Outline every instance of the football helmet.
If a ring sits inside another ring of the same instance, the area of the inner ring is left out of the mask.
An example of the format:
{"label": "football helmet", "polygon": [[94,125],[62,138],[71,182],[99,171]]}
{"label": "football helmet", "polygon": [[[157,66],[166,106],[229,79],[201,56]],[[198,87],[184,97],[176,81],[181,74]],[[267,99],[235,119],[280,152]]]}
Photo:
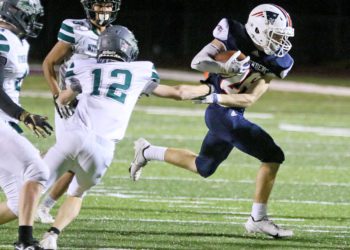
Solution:
{"label": "football helmet", "polygon": [[97,43],[97,57],[99,61],[106,59],[117,60],[121,61],[130,62],[136,60],[137,56],[138,56],[139,52],[137,41],[134,35],[130,30],[123,26],[117,25],[108,27],[105,31],[101,33]]}
{"label": "football helmet", "polygon": [[39,0],[0,0],[0,21],[12,24],[14,26],[18,29],[20,37],[31,37],[36,38],[39,34],[44,24],[38,22],[38,18],[44,15],[43,8]]}
{"label": "football helmet", "polygon": [[249,15],[248,21],[245,26],[248,34],[254,43],[258,46],[268,55],[274,55],[278,57],[283,57],[292,47],[292,43],[287,39],[294,36],[294,30],[291,19],[288,13],[282,8],[276,5],[270,4],[263,4],[254,8]]}
{"label": "football helmet", "polygon": [[[81,2],[83,6],[86,13],[87,18],[91,20],[94,20],[98,25],[102,26],[106,26],[110,24],[116,20],[116,17],[121,5],[121,0],[81,0]],[[95,11],[94,9],[94,5],[96,4],[112,4],[112,11]]]}

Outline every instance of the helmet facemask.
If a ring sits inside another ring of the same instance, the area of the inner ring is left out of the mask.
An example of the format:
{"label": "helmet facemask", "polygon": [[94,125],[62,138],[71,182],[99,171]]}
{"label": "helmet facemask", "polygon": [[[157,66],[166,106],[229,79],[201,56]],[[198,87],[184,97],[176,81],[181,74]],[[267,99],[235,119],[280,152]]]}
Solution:
{"label": "helmet facemask", "polygon": [[289,52],[292,47],[292,45],[290,41],[289,42],[289,37],[293,37],[294,35],[294,30],[292,29],[288,29],[291,27],[288,27],[284,29],[272,28],[268,28],[266,31],[267,41],[267,45],[262,47],[264,47],[264,52],[269,55],[275,55],[278,57],[282,57]]}
{"label": "helmet facemask", "polygon": [[[102,27],[107,26],[116,20],[117,14],[120,8],[121,2],[121,0],[83,0],[81,1],[83,5],[88,19],[92,21],[97,25]],[[105,10],[97,10],[94,8],[107,9],[105,8],[112,9],[107,11]]]}

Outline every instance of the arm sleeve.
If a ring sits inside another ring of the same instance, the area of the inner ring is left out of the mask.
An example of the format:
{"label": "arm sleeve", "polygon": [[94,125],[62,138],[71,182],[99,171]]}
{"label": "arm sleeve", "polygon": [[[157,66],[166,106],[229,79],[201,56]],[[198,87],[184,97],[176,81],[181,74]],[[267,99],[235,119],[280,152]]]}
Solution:
{"label": "arm sleeve", "polygon": [[7,95],[3,88],[4,80],[5,66],[7,62],[6,58],[2,56],[0,56],[0,109],[10,116],[16,119],[19,119],[20,114],[25,110],[13,102],[11,98]]}
{"label": "arm sleeve", "polygon": [[[213,59],[216,54],[220,53],[220,49],[212,43],[210,43],[203,48],[193,59],[191,63],[191,67],[196,70],[204,72],[217,73],[224,73],[224,63],[218,62]],[[225,41],[227,40],[229,31],[229,24],[227,19],[223,18],[218,24],[213,31],[214,38],[220,41],[226,47]]]}
{"label": "arm sleeve", "polygon": [[68,20],[66,20],[62,22],[58,35],[58,40],[61,41],[71,44],[75,44],[75,36],[72,22]]}
{"label": "arm sleeve", "polygon": [[75,68],[75,63],[73,62],[68,68],[65,74],[65,81],[66,87],[69,86],[73,91],[78,93],[82,93],[82,88],[80,80],[78,79],[74,70]]}
{"label": "arm sleeve", "polygon": [[193,59],[191,63],[191,67],[196,70],[204,72],[217,73],[223,73],[224,71],[224,63],[218,62],[213,59],[215,55],[219,53],[219,50],[214,44],[210,43],[203,48]]}
{"label": "arm sleeve", "polygon": [[227,19],[228,18],[223,18],[218,24],[213,31],[213,37],[221,41],[226,41],[228,39],[229,31],[229,23]]}

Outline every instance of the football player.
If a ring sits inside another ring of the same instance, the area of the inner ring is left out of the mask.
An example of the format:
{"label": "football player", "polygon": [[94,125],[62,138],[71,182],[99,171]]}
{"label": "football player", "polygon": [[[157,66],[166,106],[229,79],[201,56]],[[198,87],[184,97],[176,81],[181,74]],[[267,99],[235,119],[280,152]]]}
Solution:
{"label": "football player", "polygon": [[[86,13],[86,19],[68,19],[63,21],[58,34],[58,41],[44,60],[43,65],[44,74],[53,95],[54,103],[56,108],[55,117],[55,131],[56,137],[59,137],[65,126],[65,119],[72,115],[72,106],[75,101],[68,105],[59,105],[56,101],[58,95],[61,90],[65,88],[64,77],[67,66],[73,59],[86,59],[96,57],[96,47],[97,40],[101,32],[102,32],[115,21],[121,4],[121,0],[82,0],[81,2]],[[72,172],[68,172],[55,183],[50,192],[40,204],[36,216],[36,220],[43,223],[52,223],[54,220],[50,214],[50,210],[55,204],[59,197],[64,194],[74,175]],[[65,61],[60,67],[59,85],[56,77],[55,66],[60,64]]]}
{"label": "football player", "polygon": [[17,218],[19,218],[18,241],[15,245],[15,249],[41,249],[33,238],[32,232],[33,228],[34,215],[39,201],[40,194],[49,175],[48,169],[41,158],[38,150],[24,137],[20,135],[23,131],[18,124],[20,120],[39,137],[45,137],[51,134],[52,128],[45,117],[39,115],[31,114],[20,106],[19,101],[19,92],[24,78],[28,75],[29,69],[27,60],[29,47],[26,37],[37,37],[42,28],[42,24],[38,22],[38,18],[43,15],[43,9],[39,0],[0,0],[0,146],[1,150],[0,157],[0,185],[6,196],[7,202],[0,203],[0,224],[6,223]]}
{"label": "football player", "polygon": [[[198,155],[187,150],[161,147],[155,147],[142,138],[135,142],[135,156],[130,168],[130,173],[133,180],[137,180],[140,176],[142,168],[150,160],[161,160],[186,169],[198,174],[205,178],[211,176],[217,168],[228,156],[234,147],[260,160],[261,164],[257,174],[255,195],[251,215],[245,224],[246,231],[253,233],[263,233],[275,237],[289,237],[293,235],[293,231],[279,227],[267,217],[267,203],[280,165],[285,159],[283,151],[274,141],[270,135],[259,126],[247,120],[244,116],[244,110],[256,102],[268,89],[270,79],[274,77],[285,78],[295,62],[288,53],[292,46],[288,38],[295,36],[290,15],[282,8],[276,5],[268,4],[262,4],[252,10],[245,25],[227,18],[223,18],[213,31],[214,40],[203,48],[194,58],[191,64],[192,68],[201,71],[207,71],[211,73],[206,81],[214,88],[214,92],[197,100],[200,103],[209,104],[205,116],[206,124],[209,130],[202,143],[201,149]],[[237,51],[225,63],[214,60],[215,56],[222,52],[232,50]],[[239,77],[241,80],[237,82],[232,82],[231,89],[228,89],[227,79]],[[241,52],[247,56],[244,60],[238,60]],[[249,84],[244,83],[249,79]]]}
{"label": "football player", "polygon": [[208,87],[204,85],[200,86],[193,86],[187,85],[173,87],[159,84],[159,77],[152,63],[147,61],[141,62],[134,62],[139,52],[137,42],[133,34],[125,27],[116,25],[108,28],[102,33],[98,41],[97,59],[74,59],[66,73],[66,89],[61,91],[56,101],[61,105],[65,105],[79,95],[79,101],[74,114],[65,124],[65,130],[61,130],[62,136],[56,138],[56,143],[47,153],[44,158],[50,169],[50,179],[57,179],[61,174],[70,169],[75,173],[73,180],[69,186],[67,193],[67,197],[59,209],[58,213],[52,226],[44,235],[41,245],[44,249],[57,249],[57,240],[60,233],[79,213],[85,192],[100,181],[110,165],[114,156],[115,144],[122,140],[128,125],[131,114],[140,95],[153,93],[158,96],[180,100],[192,98],[205,95],[208,91]]}

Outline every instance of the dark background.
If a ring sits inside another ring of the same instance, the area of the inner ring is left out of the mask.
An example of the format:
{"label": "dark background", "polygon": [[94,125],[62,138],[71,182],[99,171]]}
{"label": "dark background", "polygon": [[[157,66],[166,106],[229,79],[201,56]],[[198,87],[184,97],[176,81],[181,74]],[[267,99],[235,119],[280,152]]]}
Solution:
{"label": "dark background", "polygon": [[[329,69],[350,75],[350,0],[292,0],[268,1],[242,0],[122,0],[122,5],[116,23],[126,26],[134,32],[139,41],[140,53],[140,59],[152,60],[158,67],[177,68],[188,69],[191,59],[202,47],[213,39],[212,31],[222,17],[230,17],[245,23],[250,12],[256,5],[264,3],[275,3],[287,10],[291,16],[296,36],[292,39],[293,47],[290,53],[296,60],[295,69],[302,70],[322,71]],[[79,0],[42,0],[45,10],[45,16],[43,20],[45,27],[38,39],[32,41],[31,60],[40,62],[45,56],[55,43],[60,24],[65,18],[84,18],[85,14]]]}

